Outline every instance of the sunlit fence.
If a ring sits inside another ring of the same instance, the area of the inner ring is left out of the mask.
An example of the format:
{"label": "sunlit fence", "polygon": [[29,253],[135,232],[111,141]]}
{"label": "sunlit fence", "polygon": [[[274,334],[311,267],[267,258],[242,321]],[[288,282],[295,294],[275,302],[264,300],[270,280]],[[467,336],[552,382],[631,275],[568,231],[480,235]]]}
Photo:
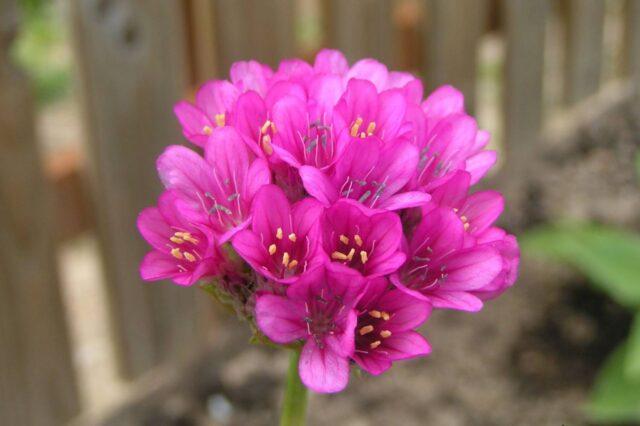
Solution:
{"label": "sunlit fence", "polygon": [[[198,82],[223,75],[234,60],[253,58],[275,65],[282,58],[294,56],[310,57],[320,45],[342,49],[351,60],[371,55],[392,67],[411,70],[422,77],[427,90],[448,82],[464,91],[468,109],[489,118],[486,125],[502,138],[503,180],[517,181],[535,155],[541,133],[551,118],[574,109],[585,100],[597,103],[604,88],[616,83],[622,97],[634,97],[640,77],[640,1],[570,0],[185,0],[72,0],[69,15],[83,105],[83,116],[90,155],[86,180],[105,267],[109,310],[121,374],[131,382],[156,369],[185,359],[202,348],[208,326],[205,319],[206,303],[196,302],[198,294],[168,285],[141,285],[137,266],[146,249],[135,228],[136,214],[144,207],[153,203],[160,191],[153,161],[165,145],[182,142],[171,108],[179,98],[188,97]],[[52,214],[49,192],[36,147],[29,82],[13,67],[8,50],[20,25],[15,0],[1,0],[0,11],[0,425],[59,424],[81,413],[55,262],[55,230],[64,219]],[[65,216],[78,217],[71,203]],[[493,114],[485,114],[487,105],[492,105]]]}

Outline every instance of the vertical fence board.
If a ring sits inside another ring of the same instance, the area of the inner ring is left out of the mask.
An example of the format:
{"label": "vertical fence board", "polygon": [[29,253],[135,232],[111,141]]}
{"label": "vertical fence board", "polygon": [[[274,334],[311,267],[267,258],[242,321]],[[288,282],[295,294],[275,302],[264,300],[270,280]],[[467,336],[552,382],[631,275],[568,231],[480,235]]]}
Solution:
{"label": "vertical fence board", "polygon": [[506,28],[507,49],[504,87],[505,139],[507,158],[507,167],[514,163],[512,170],[519,170],[529,160],[537,142],[542,123],[544,46],[545,40],[546,18],[549,6],[547,0],[504,0],[503,6]]}
{"label": "vertical fence board", "polygon": [[640,93],[640,0],[627,0],[625,6],[625,37],[624,41],[625,45],[624,54],[624,71],[627,77],[632,79],[636,93]]}
{"label": "vertical fence board", "polygon": [[192,86],[196,84],[212,78],[216,75],[217,71],[216,31],[214,3],[210,0],[184,0],[183,4],[185,9],[184,15],[186,24],[185,30],[188,37],[188,48],[189,62],[191,66],[190,83]]}
{"label": "vertical fence board", "polygon": [[366,57],[372,57],[392,67],[397,59],[394,54],[394,46],[395,38],[392,15],[393,9],[393,1],[389,0],[327,0],[324,9],[324,15],[326,38],[329,46],[342,50],[351,62]]}
{"label": "vertical fence board", "polygon": [[178,288],[167,283],[147,284],[139,279],[138,266],[147,248],[135,228],[136,216],[143,207],[155,203],[160,187],[155,171],[155,159],[165,146],[181,141],[177,123],[172,114],[172,104],[182,97],[186,76],[183,24],[179,3],[172,0],[127,2],[114,0],[94,1],[73,0],[72,7],[75,47],[83,89],[88,138],[91,153],[93,186],[99,228],[121,371],[125,376],[136,376],[161,362],[183,355],[195,347],[197,315],[194,303],[197,290]]}
{"label": "vertical fence board", "polygon": [[566,65],[564,82],[565,86],[565,102],[571,105],[597,92],[600,82],[602,63],[604,19],[605,11],[605,0],[565,0],[564,6],[567,20],[566,35]]}
{"label": "vertical fence board", "polygon": [[230,66],[234,61],[252,59],[267,63],[274,66],[281,60],[295,55],[296,51],[295,22],[295,13],[294,0],[215,0],[215,10],[217,37],[217,47],[220,57],[220,71],[225,77]]}
{"label": "vertical fence board", "polygon": [[487,9],[487,0],[426,0],[426,22],[425,27],[426,67],[422,73],[426,80],[426,86],[429,91],[442,84],[453,84],[465,94],[466,106],[470,111],[474,111],[475,101],[478,49],[479,41],[486,27]]}
{"label": "vertical fence board", "polygon": [[9,52],[18,25],[17,0],[0,0],[0,238],[0,425],[58,425],[64,423],[77,413],[79,406],[68,332],[66,325],[53,248],[53,225],[50,221],[48,195],[38,154],[34,129],[34,112],[28,82],[11,64]]}

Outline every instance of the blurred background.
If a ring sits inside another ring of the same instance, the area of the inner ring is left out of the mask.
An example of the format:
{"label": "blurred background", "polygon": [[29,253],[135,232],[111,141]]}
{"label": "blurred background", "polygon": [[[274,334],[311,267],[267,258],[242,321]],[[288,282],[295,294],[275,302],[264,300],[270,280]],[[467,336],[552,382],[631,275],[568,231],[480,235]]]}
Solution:
{"label": "blurred background", "polygon": [[211,78],[225,78],[232,61],[254,58],[274,66],[282,59],[296,56],[311,60],[320,47],[340,48],[351,61],[368,56],[421,77],[428,91],[447,82],[464,91],[467,109],[493,134],[492,144],[500,153],[500,163],[484,185],[501,189],[508,199],[502,225],[518,235],[524,250],[521,277],[515,287],[476,315],[437,311],[422,329],[435,349],[431,357],[402,363],[378,379],[358,374],[343,394],[311,397],[311,425],[524,425],[640,424],[640,315],[640,237],[639,161],[635,160],[640,138],[640,0],[0,0],[0,425],[276,425],[286,361],[284,352],[250,345],[247,327],[215,307],[202,290],[177,288],[168,283],[142,284],[137,267],[146,249],[134,226],[138,211],[155,201],[161,189],[153,161],[166,145],[183,142],[171,108],[177,100],[191,97],[199,84]]}

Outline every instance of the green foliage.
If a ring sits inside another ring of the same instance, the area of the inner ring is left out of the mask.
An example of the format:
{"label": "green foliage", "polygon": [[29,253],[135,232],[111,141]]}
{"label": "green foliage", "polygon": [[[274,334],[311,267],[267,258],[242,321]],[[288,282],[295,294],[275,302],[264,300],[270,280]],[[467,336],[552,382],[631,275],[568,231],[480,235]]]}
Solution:
{"label": "green foliage", "polygon": [[609,358],[600,372],[596,381],[588,408],[588,412],[597,422],[610,423],[640,421],[640,238],[634,234],[600,226],[559,224],[554,226],[545,226],[531,231],[521,239],[524,252],[546,256],[571,265],[586,275],[595,286],[603,291],[620,304],[637,313],[628,340],[615,350]]}
{"label": "green foliage", "polygon": [[40,103],[47,103],[58,99],[68,93],[71,81],[71,67],[70,53],[65,38],[65,33],[61,18],[54,7],[54,3],[49,0],[22,0],[20,4],[23,16],[23,24],[15,44],[13,53],[17,61],[26,71],[33,81],[37,98]]}

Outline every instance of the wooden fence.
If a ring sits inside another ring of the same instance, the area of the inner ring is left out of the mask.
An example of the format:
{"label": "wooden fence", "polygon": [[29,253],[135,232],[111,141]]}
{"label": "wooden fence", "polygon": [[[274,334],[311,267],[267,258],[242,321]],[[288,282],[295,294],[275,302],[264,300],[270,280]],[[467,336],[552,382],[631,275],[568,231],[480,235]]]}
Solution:
{"label": "wooden fence", "polygon": [[[599,94],[610,81],[622,82],[622,96],[633,96],[640,81],[640,0],[613,1],[597,0],[180,0],[71,0],[70,17],[87,140],[90,150],[87,181],[105,268],[109,308],[121,374],[132,382],[162,365],[171,365],[201,347],[204,309],[195,292],[164,285],[142,286],[137,269],[146,248],[135,228],[135,216],[144,207],[153,203],[160,190],[153,161],[165,146],[182,141],[171,110],[174,102],[192,92],[196,82],[224,76],[232,61],[254,57],[273,65],[283,57],[310,56],[318,45],[340,48],[352,60],[366,56],[379,58],[391,66],[415,71],[430,89],[447,82],[464,91],[469,111],[478,110],[479,53],[488,33],[502,42],[505,54],[498,82],[503,97],[499,123],[504,123],[504,162],[509,180],[522,176],[535,152],[550,107],[562,113]],[[57,272],[53,234],[61,219],[50,215],[50,198],[57,193],[43,177],[34,131],[34,113],[28,81],[12,64],[9,50],[20,24],[16,0],[0,0],[0,425],[59,425],[81,413]],[[624,31],[618,43],[606,43],[605,31],[610,20]],[[562,95],[549,102],[545,99],[551,79],[560,80]],[[315,44],[305,42],[300,35],[316,25],[318,36]],[[561,51],[559,65],[549,67],[549,50]],[[604,68],[615,70],[605,76]]]}

